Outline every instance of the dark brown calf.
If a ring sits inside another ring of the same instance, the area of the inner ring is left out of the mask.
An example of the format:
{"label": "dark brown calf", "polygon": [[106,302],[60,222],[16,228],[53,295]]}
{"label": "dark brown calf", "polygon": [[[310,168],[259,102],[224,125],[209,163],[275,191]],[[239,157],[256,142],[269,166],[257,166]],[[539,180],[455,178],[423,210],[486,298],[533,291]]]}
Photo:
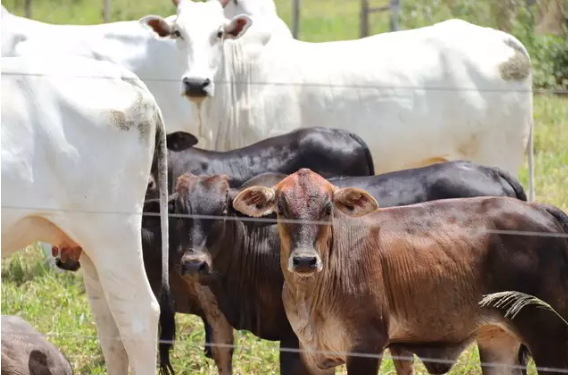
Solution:
{"label": "dark brown calf", "polygon": [[[513,319],[505,318],[502,310],[478,306],[484,295],[497,292],[516,291],[533,295],[548,303],[564,317],[568,316],[568,216],[556,208],[504,197],[491,197],[442,200],[402,207],[379,209],[376,200],[363,190],[355,188],[338,188],[308,169],[302,169],[271,188],[255,186],[244,190],[233,201],[234,208],[250,216],[262,216],[276,212],[281,243],[281,266],[284,276],[283,300],[287,316],[304,349],[318,350],[304,355],[306,362],[323,369],[346,362],[349,374],[376,374],[381,361],[352,353],[379,354],[390,345],[424,356],[440,357],[439,351],[456,356],[476,339],[480,347],[498,354],[507,338],[492,336],[503,328],[511,338],[527,346],[542,374],[559,374],[568,369],[568,327],[551,312],[531,306],[526,307]],[[510,370],[497,367],[490,372],[500,374]],[[524,235],[518,232],[541,232],[546,235]]]}

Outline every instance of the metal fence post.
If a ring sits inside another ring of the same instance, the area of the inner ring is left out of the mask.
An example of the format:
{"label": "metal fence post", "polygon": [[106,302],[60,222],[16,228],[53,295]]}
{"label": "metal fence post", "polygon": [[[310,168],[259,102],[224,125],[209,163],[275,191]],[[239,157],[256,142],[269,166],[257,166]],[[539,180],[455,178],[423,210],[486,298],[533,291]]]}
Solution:
{"label": "metal fence post", "polygon": [[361,0],[361,4],[360,25],[360,37],[362,38],[368,36],[368,19],[369,7],[368,0]]}
{"label": "metal fence post", "polygon": [[297,39],[299,34],[300,14],[301,0],[293,0],[293,22],[292,33],[294,38]]}
{"label": "metal fence post", "polygon": [[32,0],[25,0],[25,16],[28,18],[32,18]]}
{"label": "metal fence post", "polygon": [[390,3],[390,27],[391,31],[399,31],[400,29],[399,24],[400,4],[401,0],[391,0]]}
{"label": "metal fence post", "polygon": [[110,0],[104,0],[104,22],[107,23],[109,22],[110,3]]}

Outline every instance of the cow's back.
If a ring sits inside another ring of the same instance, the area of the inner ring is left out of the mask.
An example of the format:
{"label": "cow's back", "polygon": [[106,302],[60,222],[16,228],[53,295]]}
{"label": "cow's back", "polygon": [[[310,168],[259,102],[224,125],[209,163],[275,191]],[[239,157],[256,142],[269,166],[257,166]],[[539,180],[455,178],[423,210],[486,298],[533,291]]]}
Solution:
{"label": "cow's back", "polygon": [[[235,92],[228,92],[228,88],[216,88],[217,103],[209,106],[206,120],[216,138],[216,148],[223,149],[242,147],[263,138],[284,133],[298,127],[319,126],[342,128],[354,132],[369,144],[377,174],[431,164],[438,161],[463,159],[501,168],[515,176],[522,163],[532,121],[532,105],[530,59],[523,45],[513,36],[500,31],[481,27],[459,20],[450,20],[428,27],[378,35],[358,40],[311,43],[294,40],[283,40],[265,45],[261,55],[240,56],[227,64],[247,66],[246,80],[254,83]],[[245,36],[238,47],[244,51],[254,38]],[[242,114],[236,119],[230,115],[235,112]],[[226,105],[237,100],[236,108]],[[259,38],[259,49],[263,40]]]}
{"label": "cow's back", "polygon": [[24,320],[17,316],[2,315],[1,329],[2,333],[1,345],[2,359],[1,369],[2,375],[24,375],[47,374],[70,375],[74,373],[69,362],[62,352],[56,347],[48,341]]}
{"label": "cow's back", "polygon": [[[36,214],[49,216],[64,215],[63,211],[46,215],[45,210],[51,211],[55,207],[67,210],[97,211],[108,197],[103,176],[114,184],[123,181],[130,188],[119,194],[144,195],[145,183],[133,183],[148,175],[155,138],[159,112],[153,97],[142,82],[132,73],[114,64],[76,57],[61,58],[45,56],[41,59],[18,57],[2,57],[2,163],[3,197],[9,205],[26,209],[9,209],[3,215],[2,228],[3,238],[22,217]],[[136,169],[144,164],[144,158],[148,158],[148,171]],[[122,154],[120,162],[115,158]],[[130,162],[132,167],[125,168]]]}
{"label": "cow's back", "polygon": [[[384,294],[388,300],[391,317],[391,340],[409,339],[400,328],[420,333],[422,342],[450,341],[459,342],[458,337],[482,322],[502,323],[502,318],[481,310],[477,305],[484,295],[505,290],[512,290],[535,295],[554,304],[560,295],[568,290],[568,244],[563,237],[526,235],[535,232],[565,234],[566,215],[562,215],[565,223],[559,222],[560,213],[551,214],[548,210],[520,200],[507,197],[481,197],[442,200],[407,206],[383,209],[353,224],[373,225],[381,230],[356,231],[355,236],[370,234],[368,241],[374,245],[349,249],[352,261],[349,267],[357,267],[357,259],[365,259],[381,266],[375,282],[384,287]],[[425,338],[425,333],[416,327],[428,327],[439,318],[435,315],[440,311],[446,311],[444,325],[458,327],[449,337],[437,337],[439,330],[432,329]],[[535,290],[533,285],[550,285],[549,290]],[[566,307],[559,304],[560,314],[566,313]],[[559,281],[559,276],[563,283],[552,286],[553,280]],[[343,236],[354,236],[339,228]]]}

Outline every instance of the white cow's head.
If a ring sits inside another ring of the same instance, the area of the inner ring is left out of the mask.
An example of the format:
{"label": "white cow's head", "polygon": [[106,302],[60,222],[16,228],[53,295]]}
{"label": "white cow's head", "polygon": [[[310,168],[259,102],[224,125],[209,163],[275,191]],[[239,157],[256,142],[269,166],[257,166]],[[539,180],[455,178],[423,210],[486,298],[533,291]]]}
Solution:
{"label": "white cow's head", "polygon": [[239,39],[252,24],[252,20],[249,16],[242,14],[235,16],[231,19],[225,18],[223,6],[229,2],[216,0],[205,2],[193,2],[189,0],[172,0],[177,7],[177,17],[172,22],[161,17],[152,15],[144,17],[139,21],[149,26],[161,37],[175,39],[177,44],[184,73],[182,77],[182,94],[194,101],[199,102],[209,96],[213,96],[215,88],[214,77],[221,64],[224,42],[229,39]]}

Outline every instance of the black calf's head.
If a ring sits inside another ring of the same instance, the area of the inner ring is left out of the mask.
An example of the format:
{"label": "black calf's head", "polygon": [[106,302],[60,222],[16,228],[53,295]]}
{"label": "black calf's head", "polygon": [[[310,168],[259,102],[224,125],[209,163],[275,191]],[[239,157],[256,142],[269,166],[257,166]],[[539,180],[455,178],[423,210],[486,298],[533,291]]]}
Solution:
{"label": "black calf's head", "polygon": [[197,176],[187,173],[178,178],[176,186],[175,213],[188,216],[176,218],[176,233],[179,238],[180,244],[179,253],[181,257],[180,267],[182,275],[194,278],[205,283],[214,272],[212,263],[218,249],[213,244],[224,235],[226,219],[229,208],[230,196],[229,179],[227,175],[211,176]]}

